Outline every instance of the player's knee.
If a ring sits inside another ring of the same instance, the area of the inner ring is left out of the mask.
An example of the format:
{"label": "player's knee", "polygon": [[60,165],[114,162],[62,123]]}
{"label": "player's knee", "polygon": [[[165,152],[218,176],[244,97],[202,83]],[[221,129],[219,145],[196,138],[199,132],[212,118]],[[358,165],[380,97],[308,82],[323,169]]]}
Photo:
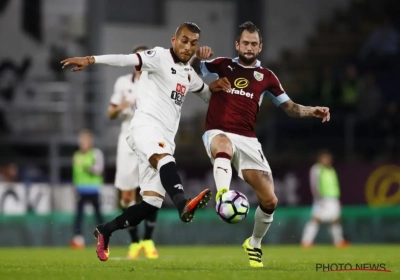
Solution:
{"label": "player's knee", "polygon": [[319,219],[319,218],[314,216],[314,217],[311,218],[311,221],[319,224],[323,222]]}
{"label": "player's knee", "polygon": [[172,156],[168,154],[153,154],[149,159],[149,161],[152,167],[158,170],[164,165],[165,165],[170,162],[174,162],[175,164],[175,158]]}
{"label": "player's knee", "polygon": [[223,139],[225,140],[220,141],[217,146],[216,149],[217,153],[222,153],[220,152],[226,153],[230,155],[232,155],[232,146],[231,142],[227,139]]}
{"label": "player's knee", "polygon": [[121,197],[120,204],[122,208],[126,208],[131,206],[135,204],[135,198],[134,194],[130,191],[122,191],[121,193]]}
{"label": "player's knee", "polygon": [[151,205],[157,208],[158,209],[160,209],[162,205],[163,201],[164,200],[160,197],[156,196],[145,195],[144,193],[143,197],[143,201],[150,205]]}
{"label": "player's knee", "polygon": [[272,211],[276,209],[278,205],[278,199],[275,195],[271,195],[273,196],[270,196],[263,198],[260,199],[260,206],[261,206],[263,211],[268,213],[268,212]]}
{"label": "player's knee", "polygon": [[129,200],[121,198],[120,202],[120,206],[123,208],[127,208],[135,204],[135,201],[133,200]]}
{"label": "player's knee", "polygon": [[233,153],[233,149],[232,144],[228,137],[224,136],[216,136],[212,141],[211,147],[213,154],[214,157],[217,157],[217,154],[222,153],[228,156],[231,158]]}
{"label": "player's knee", "polygon": [[125,201],[129,202],[133,200],[135,200],[135,192],[130,190],[131,191],[122,191],[121,194],[121,198]]}

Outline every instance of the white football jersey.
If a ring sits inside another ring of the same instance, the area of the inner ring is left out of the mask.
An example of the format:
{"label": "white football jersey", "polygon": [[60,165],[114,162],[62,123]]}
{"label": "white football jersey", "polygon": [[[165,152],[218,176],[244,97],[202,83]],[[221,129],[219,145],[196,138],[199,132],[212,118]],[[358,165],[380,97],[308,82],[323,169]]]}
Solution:
{"label": "white football jersey", "polygon": [[148,76],[146,80],[140,79],[138,87],[137,106],[135,116],[132,120],[131,127],[143,125],[156,127],[162,131],[169,139],[173,140],[177,132],[181,115],[181,109],[187,93],[194,92],[207,102],[209,98],[209,93],[208,86],[204,84],[202,79],[196,73],[189,63],[187,64],[180,62],[178,57],[173,53],[172,49],[167,49],[159,47],[135,54],[139,57],[139,64],[135,70],[146,71]]}
{"label": "white football jersey", "polygon": [[[135,112],[138,90],[138,83],[139,79],[134,80],[133,79],[134,74],[124,75],[119,77],[116,81],[114,85],[113,93],[110,100],[110,104],[119,106],[124,99],[131,104],[121,112],[121,116],[123,120],[121,126],[121,134],[129,130],[130,123]],[[140,79],[146,79],[147,74],[146,72],[142,72]]]}

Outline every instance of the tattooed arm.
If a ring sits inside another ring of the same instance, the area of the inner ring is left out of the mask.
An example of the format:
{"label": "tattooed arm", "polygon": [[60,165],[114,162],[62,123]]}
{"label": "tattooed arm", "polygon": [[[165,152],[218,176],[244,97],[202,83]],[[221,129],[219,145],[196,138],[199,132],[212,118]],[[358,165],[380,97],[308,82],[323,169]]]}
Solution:
{"label": "tattooed arm", "polygon": [[309,117],[313,117],[314,107],[306,106],[301,105],[293,102],[292,100],[288,100],[280,105],[281,108],[291,117],[300,118]]}
{"label": "tattooed arm", "polygon": [[325,107],[317,107],[305,106],[295,103],[291,100],[288,100],[280,105],[281,108],[291,117],[297,118],[301,118],[314,117],[323,119],[323,121],[321,122],[329,121],[330,117],[329,108]]}

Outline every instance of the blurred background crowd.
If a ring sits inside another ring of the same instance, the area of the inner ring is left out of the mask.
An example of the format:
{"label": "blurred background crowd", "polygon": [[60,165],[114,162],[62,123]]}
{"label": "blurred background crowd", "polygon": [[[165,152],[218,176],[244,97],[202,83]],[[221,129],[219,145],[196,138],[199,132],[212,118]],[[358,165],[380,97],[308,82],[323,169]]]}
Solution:
{"label": "blurred background crowd", "polygon": [[[236,28],[240,22],[249,19],[258,24],[264,35],[264,51],[260,58],[264,66],[275,72],[287,93],[297,102],[307,105],[322,105],[331,107],[332,117],[330,124],[322,125],[313,120],[289,119],[267,99],[263,102],[257,122],[257,132],[269,161],[302,162],[314,159],[316,148],[330,148],[338,161],[388,162],[399,159],[400,125],[397,85],[400,69],[398,5],[393,1],[351,0],[329,1],[305,1],[308,8],[295,13],[299,6],[288,1],[248,1],[244,5],[233,1],[162,1],[149,1],[143,6],[144,1],[101,1],[77,0],[65,2],[44,0],[22,1],[1,0],[0,5],[1,38],[6,38],[0,49],[0,126],[1,180],[41,180],[57,182],[69,180],[71,151],[77,147],[76,136],[81,127],[93,130],[97,143],[104,150],[107,166],[107,179],[112,180],[119,123],[106,120],[106,108],[116,73],[129,73],[133,69],[95,69],[90,72],[72,75],[60,68],[59,61],[64,57],[103,53],[128,53],[133,45],[140,43],[169,47],[169,38],[178,22],[189,20],[197,22],[203,30],[203,43],[215,48],[216,56],[235,56],[234,43]],[[177,158],[181,165],[209,164],[201,142],[206,107],[198,104],[195,99],[185,106],[177,140]],[[177,7],[188,10],[179,19],[175,17]],[[235,5],[247,6],[237,16]],[[136,12],[127,14],[121,9],[124,5]],[[200,15],[193,15],[191,8],[200,7]],[[248,9],[253,5],[261,5],[262,9]],[[145,8],[148,18],[139,12]],[[221,37],[223,31],[227,36]]]}

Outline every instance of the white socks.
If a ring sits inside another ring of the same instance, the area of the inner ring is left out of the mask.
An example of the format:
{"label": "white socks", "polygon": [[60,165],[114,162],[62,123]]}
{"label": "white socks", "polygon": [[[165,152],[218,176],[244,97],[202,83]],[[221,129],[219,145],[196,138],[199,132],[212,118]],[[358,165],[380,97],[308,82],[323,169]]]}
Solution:
{"label": "white socks", "polygon": [[306,245],[308,244],[312,244],[319,229],[319,224],[316,222],[312,220],[305,225],[302,238],[301,243]]}
{"label": "white socks", "polygon": [[335,245],[339,244],[344,241],[343,237],[343,233],[341,224],[333,224],[330,229],[331,230],[332,238],[333,236],[333,241]]}
{"label": "white socks", "polygon": [[250,240],[250,246],[258,248],[261,246],[261,242],[263,238],[267,232],[273,220],[273,214],[269,214],[265,213],[261,210],[259,206],[258,206],[255,213],[255,221],[253,233]]}
{"label": "white socks", "polygon": [[228,158],[217,157],[214,162],[213,169],[214,178],[216,185],[217,191],[218,191],[223,188],[225,188],[229,189],[232,177],[232,173],[231,162]]}

